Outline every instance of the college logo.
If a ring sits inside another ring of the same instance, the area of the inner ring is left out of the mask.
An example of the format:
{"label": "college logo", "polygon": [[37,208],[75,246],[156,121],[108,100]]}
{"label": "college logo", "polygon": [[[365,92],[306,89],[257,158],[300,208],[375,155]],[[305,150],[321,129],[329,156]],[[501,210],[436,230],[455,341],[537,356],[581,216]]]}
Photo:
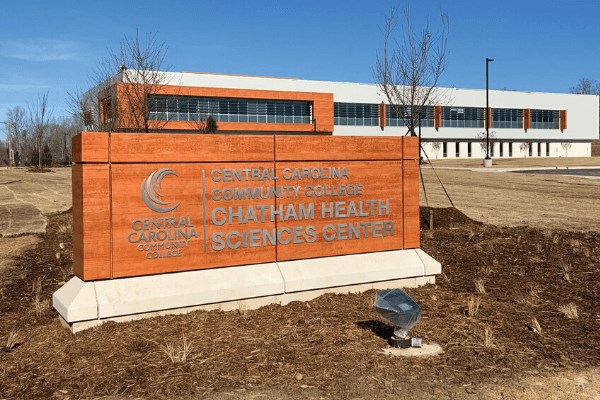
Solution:
{"label": "college logo", "polygon": [[179,205],[179,203],[174,204],[162,200],[163,196],[160,190],[163,179],[170,175],[178,176],[177,173],[169,168],[163,168],[153,172],[146,178],[142,181],[141,192],[142,198],[147,207],[156,212],[163,213],[169,212],[175,210]]}

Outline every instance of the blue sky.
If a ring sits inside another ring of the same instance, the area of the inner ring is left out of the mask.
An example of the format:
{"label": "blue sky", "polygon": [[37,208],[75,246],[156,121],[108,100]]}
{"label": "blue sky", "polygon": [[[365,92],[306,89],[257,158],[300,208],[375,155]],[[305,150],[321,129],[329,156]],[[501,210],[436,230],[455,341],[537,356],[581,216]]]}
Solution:
{"label": "blue sky", "polygon": [[167,63],[173,71],[190,71],[292,77],[303,79],[372,82],[372,68],[377,50],[381,48],[383,16],[394,6],[402,9],[409,5],[414,22],[419,25],[428,19],[432,28],[438,24],[440,10],[445,10],[450,16],[450,33],[448,45],[448,66],[440,85],[467,88],[485,88],[485,57],[495,58],[490,74],[490,88],[530,91],[566,92],[583,76],[600,80],[600,1],[554,0],[519,1],[505,0],[499,2],[422,0],[333,1],[321,0],[285,1],[212,1],[171,0],[121,1],[41,1],[21,0],[3,2],[0,20],[0,121],[4,120],[7,108],[17,105],[25,107],[46,91],[50,91],[50,102],[56,117],[67,114],[67,91],[88,87],[95,66],[110,48],[116,48],[123,35],[152,32],[168,46]]}

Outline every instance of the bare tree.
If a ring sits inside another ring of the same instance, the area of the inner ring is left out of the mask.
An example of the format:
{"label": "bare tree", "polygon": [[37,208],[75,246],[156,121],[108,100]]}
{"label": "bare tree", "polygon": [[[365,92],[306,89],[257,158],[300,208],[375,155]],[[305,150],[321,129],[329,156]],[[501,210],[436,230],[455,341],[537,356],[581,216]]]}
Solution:
{"label": "bare tree", "polygon": [[523,153],[523,157],[526,158],[528,154],[529,149],[531,144],[523,142],[519,144],[519,148],[522,153]]}
{"label": "bare tree", "polygon": [[562,142],[561,145],[565,153],[565,157],[569,157],[568,156],[569,151],[572,146],[572,143],[570,142]]}
{"label": "bare tree", "polygon": [[19,106],[15,106],[7,110],[6,124],[6,128],[10,130],[12,146],[12,149],[15,155],[15,162],[18,166],[22,165],[23,150],[27,139],[27,118],[25,109]]}
{"label": "bare tree", "polygon": [[441,93],[435,89],[446,66],[446,59],[447,39],[449,31],[449,19],[446,13],[441,13],[441,28],[438,33],[432,32],[427,23],[420,33],[415,32],[408,8],[404,13],[404,23],[402,27],[402,33],[395,39],[398,22],[396,11],[392,10],[386,17],[384,29],[384,42],[383,53],[377,55],[374,71],[374,79],[382,93],[386,96],[391,108],[403,121],[408,130],[406,134],[416,136],[415,129],[419,125],[419,120],[423,115],[424,107],[440,102]]}
{"label": "bare tree", "polygon": [[438,159],[439,152],[441,148],[441,142],[437,141],[436,142],[432,142],[432,151],[434,152],[436,160],[437,159]]}
{"label": "bare tree", "polygon": [[570,93],[577,94],[585,94],[600,95],[600,82],[593,79],[585,78],[580,78],[578,84],[570,88]]}
{"label": "bare tree", "polygon": [[83,130],[87,131],[98,130],[98,118],[93,114],[98,107],[98,101],[97,96],[84,92],[81,88],[76,88],[74,92],[68,91],[67,94],[67,101],[70,113],[75,120],[77,124],[81,126]]}
{"label": "bare tree", "polygon": [[39,97],[33,104],[28,105],[30,122],[34,140],[35,142],[35,150],[38,156],[38,168],[42,170],[42,148],[49,121],[52,113],[48,104],[48,99],[49,91],[39,96]]}
{"label": "bare tree", "polygon": [[[481,149],[482,153],[485,153],[486,151],[487,144],[488,138],[485,131],[480,131],[477,135],[477,139],[479,142]],[[489,134],[489,141],[490,151],[492,154],[496,141],[496,132],[494,131],[490,131]]]}
{"label": "bare tree", "polygon": [[110,80],[108,84],[113,90],[111,104],[100,105],[113,108],[104,112],[112,113],[109,119],[115,120],[121,130],[127,130],[147,132],[161,128],[166,120],[161,113],[150,114],[151,100],[150,96],[159,92],[161,87],[165,86],[167,80],[163,71],[168,69],[164,64],[167,49],[164,42],[159,42],[154,34],[148,34],[142,39],[137,30],[135,36],[131,38],[125,36],[121,42],[118,51],[110,51],[108,60],[104,64],[117,73],[115,86]]}

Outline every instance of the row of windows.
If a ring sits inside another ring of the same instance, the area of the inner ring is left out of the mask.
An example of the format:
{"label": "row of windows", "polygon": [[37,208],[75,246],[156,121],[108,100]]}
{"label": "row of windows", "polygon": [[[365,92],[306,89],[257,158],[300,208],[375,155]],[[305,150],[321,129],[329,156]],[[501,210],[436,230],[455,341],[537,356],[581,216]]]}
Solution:
{"label": "row of windows", "polygon": [[253,122],[306,124],[312,121],[312,103],[307,101],[269,100],[219,98],[180,96],[168,96],[150,95],[149,100],[149,119],[183,121],[193,121],[204,120],[210,115],[218,121],[227,122]]}
{"label": "row of windows", "polygon": [[[546,142],[547,143],[521,143],[516,150],[520,155],[523,151],[527,151],[529,156],[533,156],[535,150],[538,157],[546,156],[550,157],[550,143]],[[498,143],[499,157],[506,157],[504,156],[512,157],[514,147],[512,142],[506,143]],[[448,158],[448,142],[442,142],[442,158]],[[461,158],[460,146],[460,142],[455,142],[455,158]],[[472,157],[472,150],[473,142],[467,142],[467,157]],[[494,158],[495,154],[496,146],[492,145],[490,147],[490,156]],[[480,145],[479,143],[475,143],[475,145]],[[482,153],[484,150],[482,146]]]}
{"label": "row of windows", "polygon": [[[375,126],[379,124],[379,109],[377,104],[359,103],[334,103],[334,125]],[[441,127],[476,128],[484,128],[485,118],[485,108],[479,107],[441,107]],[[523,109],[492,108],[492,128],[503,128],[522,129],[524,124],[524,113]],[[560,112],[556,110],[531,110],[531,128],[538,129],[559,129]],[[386,104],[386,126],[405,126],[403,119],[398,116],[396,108]],[[434,107],[426,106],[421,109],[421,127],[434,127]],[[410,115],[411,107],[399,107],[401,112]]]}
{"label": "row of windows", "polygon": [[[172,96],[150,95],[149,100],[149,119],[161,120],[190,121],[204,120],[210,115],[218,121],[229,122],[252,122],[306,124],[312,122],[312,102],[306,101],[241,99],[182,96]],[[347,103],[335,102],[334,107],[334,124],[352,126],[379,126],[379,105],[366,103]],[[441,107],[441,127],[464,128],[484,128],[485,108],[477,107]],[[522,129],[524,116],[523,109],[512,109],[492,108],[492,128],[505,128]],[[561,113],[557,110],[530,110],[531,129],[559,129]],[[413,111],[410,107],[392,107],[386,104],[386,126],[405,126],[396,110],[408,116]],[[433,106],[423,106],[420,111],[420,124],[424,127],[433,127],[435,112]]]}

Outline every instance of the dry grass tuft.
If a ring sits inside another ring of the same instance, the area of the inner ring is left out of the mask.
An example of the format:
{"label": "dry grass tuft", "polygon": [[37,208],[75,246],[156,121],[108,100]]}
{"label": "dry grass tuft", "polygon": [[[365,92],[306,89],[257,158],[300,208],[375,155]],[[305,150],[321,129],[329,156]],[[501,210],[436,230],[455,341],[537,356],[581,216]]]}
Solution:
{"label": "dry grass tuft", "polygon": [[534,317],[531,322],[531,330],[535,333],[539,334],[540,335],[542,334],[542,330],[541,325],[540,326],[538,319]]}
{"label": "dry grass tuft", "polygon": [[581,247],[581,242],[579,240],[575,239],[571,239],[569,242],[570,246],[574,248],[578,248]]}
{"label": "dry grass tuft", "polygon": [[471,296],[470,296],[468,301],[467,314],[469,317],[473,317],[477,315],[481,303],[481,299],[479,297]]}
{"label": "dry grass tuft", "polygon": [[3,348],[3,351],[8,352],[10,352],[16,347],[20,344],[19,339],[19,332],[21,332],[17,329],[13,329],[9,334],[5,345]]}
{"label": "dry grass tuft", "polygon": [[539,298],[539,294],[542,292],[542,288],[538,285],[531,285],[529,289],[529,295],[534,298]]}
{"label": "dry grass tuft", "polygon": [[584,247],[583,250],[583,254],[584,252],[585,257],[589,258],[591,254],[590,253],[590,249],[588,247]]}
{"label": "dry grass tuft", "polygon": [[536,250],[538,253],[542,253],[543,251],[543,247],[542,245],[538,243],[536,246]]}
{"label": "dry grass tuft", "polygon": [[484,347],[488,348],[495,347],[494,341],[493,334],[492,330],[488,327],[485,327],[484,338]]}
{"label": "dry grass tuft", "polygon": [[188,361],[191,357],[192,349],[192,342],[188,341],[184,334],[182,337],[182,342],[178,345],[172,342],[166,342],[164,345],[150,339],[150,341],[158,345],[163,354],[167,356],[172,363],[184,363]]}
{"label": "dry grass tuft", "polygon": [[441,276],[441,277],[446,283],[450,283],[450,279],[446,273],[442,272],[440,276]]}
{"label": "dry grass tuft", "polygon": [[571,264],[565,262],[561,262],[560,267],[562,274],[563,279],[569,283],[571,283],[571,280],[569,272],[571,271]]}
{"label": "dry grass tuft", "polygon": [[553,244],[558,244],[560,240],[560,237],[558,235],[554,235],[552,242],[553,240]]}
{"label": "dry grass tuft", "polygon": [[50,307],[50,303],[48,299],[42,301],[42,279],[43,278],[39,277],[33,281],[32,284],[33,304],[34,308],[33,310],[37,316],[43,315]]}
{"label": "dry grass tuft", "polygon": [[485,284],[483,279],[475,279],[474,284],[475,282],[475,288],[477,292],[478,293],[483,294],[487,294],[485,287]]}
{"label": "dry grass tuft", "polygon": [[578,313],[577,306],[573,303],[567,303],[569,304],[559,306],[558,311],[563,314],[566,318],[571,319],[577,319],[578,317]]}
{"label": "dry grass tuft", "polygon": [[548,229],[544,229],[542,232],[542,233],[544,237],[549,239],[550,238],[554,235],[553,234],[552,230]]}

